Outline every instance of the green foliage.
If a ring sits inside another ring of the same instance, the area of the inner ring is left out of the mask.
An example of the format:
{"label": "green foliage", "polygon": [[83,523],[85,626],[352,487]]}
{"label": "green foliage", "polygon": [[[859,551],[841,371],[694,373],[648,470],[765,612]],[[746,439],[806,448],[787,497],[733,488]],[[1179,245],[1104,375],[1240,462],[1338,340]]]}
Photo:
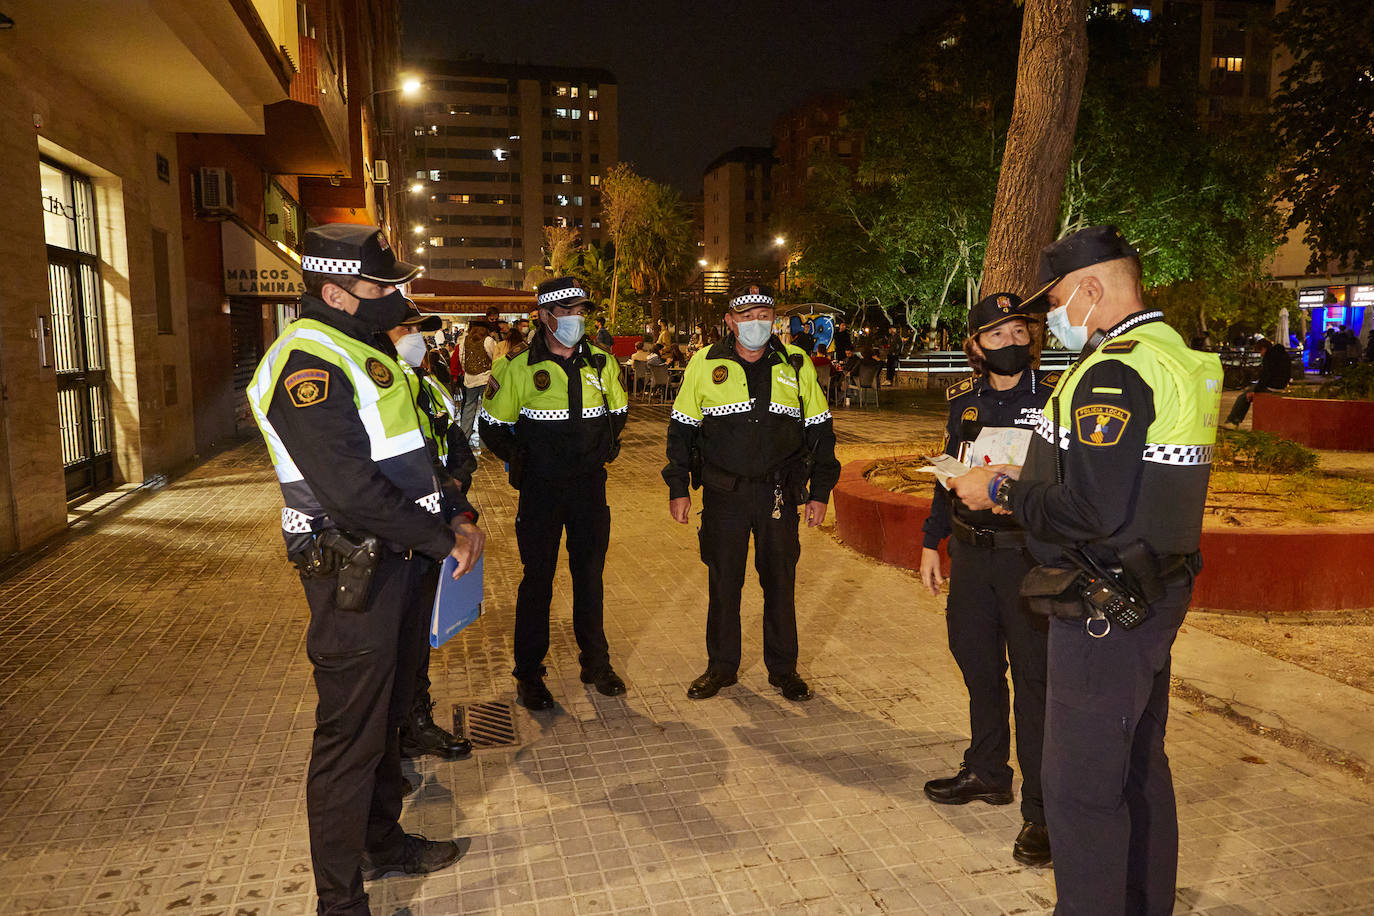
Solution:
{"label": "green foliage", "polygon": [[649,296],[652,308],[657,309],[658,298],[686,279],[695,256],[694,230],[690,213],[676,190],[638,175],[628,163],[618,163],[608,171],[602,182],[602,221],[615,246],[612,280],[612,320],[617,326],[621,282],[627,283],[638,293]]}
{"label": "green foliage", "polygon": [[1213,458],[1213,467],[1224,470],[1247,470],[1256,472],[1286,474],[1308,471],[1315,467],[1317,462],[1316,453],[1291,440],[1263,432],[1251,431],[1223,431],[1219,435]]}
{"label": "green foliage", "polygon": [[1303,241],[1314,250],[1309,268],[1323,270],[1329,260],[1340,262],[1343,270],[1364,270],[1374,263],[1374,184],[1370,180],[1370,167],[1374,160],[1374,4],[1364,0],[1294,0],[1274,21],[1276,36],[1291,51],[1295,61],[1284,71],[1280,89],[1274,100],[1276,131],[1285,152],[1279,174],[1281,193],[1292,205],[1287,227],[1304,227]]}
{"label": "green foliage", "polygon": [[1326,382],[1315,388],[1294,388],[1286,392],[1286,396],[1306,397],[1320,399],[1345,400],[1374,400],[1374,364],[1362,363],[1345,367],[1340,376]]}
{"label": "green foliage", "polygon": [[1168,323],[1189,340],[1196,335],[1209,334],[1216,345],[1232,340],[1239,334],[1261,333],[1273,340],[1276,334],[1279,309],[1293,304],[1291,291],[1269,283],[1238,283],[1228,278],[1211,280],[1181,281],[1147,290],[1145,296],[1147,307],[1162,309]]}

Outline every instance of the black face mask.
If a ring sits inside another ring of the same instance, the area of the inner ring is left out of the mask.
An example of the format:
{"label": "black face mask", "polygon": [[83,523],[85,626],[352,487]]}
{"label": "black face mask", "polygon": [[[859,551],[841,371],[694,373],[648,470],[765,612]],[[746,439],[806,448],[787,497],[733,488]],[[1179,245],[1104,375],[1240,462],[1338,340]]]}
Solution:
{"label": "black face mask", "polygon": [[395,290],[388,295],[376,298],[363,298],[350,293],[359,303],[355,316],[374,330],[384,332],[399,325],[406,316],[409,308],[401,290]]}
{"label": "black face mask", "polygon": [[983,351],[985,365],[990,372],[1000,375],[1009,376],[1015,375],[1023,371],[1030,364],[1030,345],[1010,345],[995,349]]}

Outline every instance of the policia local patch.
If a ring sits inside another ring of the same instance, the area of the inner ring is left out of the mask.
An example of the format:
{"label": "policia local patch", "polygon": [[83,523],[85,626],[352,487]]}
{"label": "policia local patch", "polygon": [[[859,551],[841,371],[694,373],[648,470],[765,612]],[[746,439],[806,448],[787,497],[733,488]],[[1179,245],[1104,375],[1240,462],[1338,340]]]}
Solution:
{"label": "policia local patch", "polygon": [[1113,446],[1119,442],[1130,418],[1130,412],[1112,405],[1094,404],[1077,408],[1074,413],[1077,440],[1086,445],[1106,447]]}
{"label": "policia local patch", "polygon": [[285,379],[284,384],[293,404],[297,407],[305,407],[322,402],[327,399],[329,375],[327,371],[320,369],[307,369],[293,373]]}
{"label": "policia local patch", "polygon": [[365,368],[368,374],[376,384],[383,388],[388,387],[393,383],[393,375],[390,369],[378,360],[374,358],[368,358],[365,363]]}

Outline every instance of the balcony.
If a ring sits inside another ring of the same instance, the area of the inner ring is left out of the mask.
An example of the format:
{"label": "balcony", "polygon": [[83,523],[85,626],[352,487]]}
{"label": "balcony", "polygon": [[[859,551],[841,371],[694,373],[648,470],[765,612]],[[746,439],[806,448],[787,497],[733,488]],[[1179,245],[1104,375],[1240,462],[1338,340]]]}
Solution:
{"label": "balcony", "polygon": [[293,77],[287,99],[268,106],[264,110],[266,133],[260,143],[261,155],[266,166],[276,173],[327,175],[337,173],[350,174],[348,104],[342,92],[337,68],[343,63],[332,60],[318,40],[302,35],[299,39],[298,71]]}

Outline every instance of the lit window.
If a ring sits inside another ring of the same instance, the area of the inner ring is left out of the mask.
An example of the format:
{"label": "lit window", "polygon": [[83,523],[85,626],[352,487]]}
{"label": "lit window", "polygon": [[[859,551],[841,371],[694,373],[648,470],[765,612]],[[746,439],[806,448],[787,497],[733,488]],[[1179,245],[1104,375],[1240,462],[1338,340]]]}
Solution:
{"label": "lit window", "polygon": [[599,120],[599,114],[597,110],[588,109],[587,114],[587,120],[592,121]]}
{"label": "lit window", "polygon": [[565,85],[559,85],[554,88],[554,95],[561,97],[565,97],[569,95],[569,87]]}
{"label": "lit window", "polygon": [[558,176],[558,183],[567,184],[571,184],[573,175],[564,173]]}
{"label": "lit window", "polygon": [[559,206],[567,206],[569,202],[568,197],[563,195],[555,195],[554,197],[555,203]]}
{"label": "lit window", "polygon": [[505,149],[497,148],[492,151],[494,158],[498,161],[505,161],[508,157],[508,153]]}
{"label": "lit window", "polygon": [[572,119],[580,119],[582,113],[580,109],[571,109],[570,114]]}
{"label": "lit window", "polygon": [[423,170],[418,170],[416,173],[415,178],[421,180],[425,179],[427,176],[427,172]]}
{"label": "lit window", "polygon": [[439,236],[429,238],[429,245],[432,247],[442,247],[444,243],[444,237]]}
{"label": "lit window", "polygon": [[442,180],[441,175],[441,170],[437,169],[429,170],[429,180],[438,182]]}
{"label": "lit window", "polygon": [[422,137],[425,135],[426,131],[424,127],[418,124],[413,130],[414,136],[418,137]]}
{"label": "lit window", "polygon": [[555,218],[555,226],[562,228],[568,228],[568,221],[567,217],[560,216]]}
{"label": "lit window", "polygon": [[598,87],[589,87],[587,94],[588,99],[598,99]]}
{"label": "lit window", "polygon": [[583,198],[581,195],[577,195],[572,198],[573,205],[578,206],[583,206]]}
{"label": "lit window", "polygon": [[[599,229],[601,227],[601,223],[599,219],[593,219],[590,224],[591,228],[595,228]],[[590,90],[593,92],[596,90]]]}
{"label": "lit window", "polygon": [[570,88],[570,97],[574,99],[579,98],[579,87],[574,86]]}
{"label": "lit window", "polygon": [[590,175],[589,178],[589,186],[600,186],[600,175]]}
{"label": "lit window", "polygon": [[471,202],[471,198],[469,194],[451,194],[447,196],[447,202],[466,204]]}
{"label": "lit window", "polygon": [[1213,69],[1233,73],[1239,73],[1243,72],[1244,60],[1240,57],[1213,57]]}
{"label": "lit window", "polygon": [[552,110],[555,118],[568,118],[568,109],[564,108],[556,108]]}
{"label": "lit window", "polygon": [[1132,14],[1141,22],[1149,22],[1152,17],[1152,10],[1149,8],[1142,8],[1138,7],[1131,10]]}

